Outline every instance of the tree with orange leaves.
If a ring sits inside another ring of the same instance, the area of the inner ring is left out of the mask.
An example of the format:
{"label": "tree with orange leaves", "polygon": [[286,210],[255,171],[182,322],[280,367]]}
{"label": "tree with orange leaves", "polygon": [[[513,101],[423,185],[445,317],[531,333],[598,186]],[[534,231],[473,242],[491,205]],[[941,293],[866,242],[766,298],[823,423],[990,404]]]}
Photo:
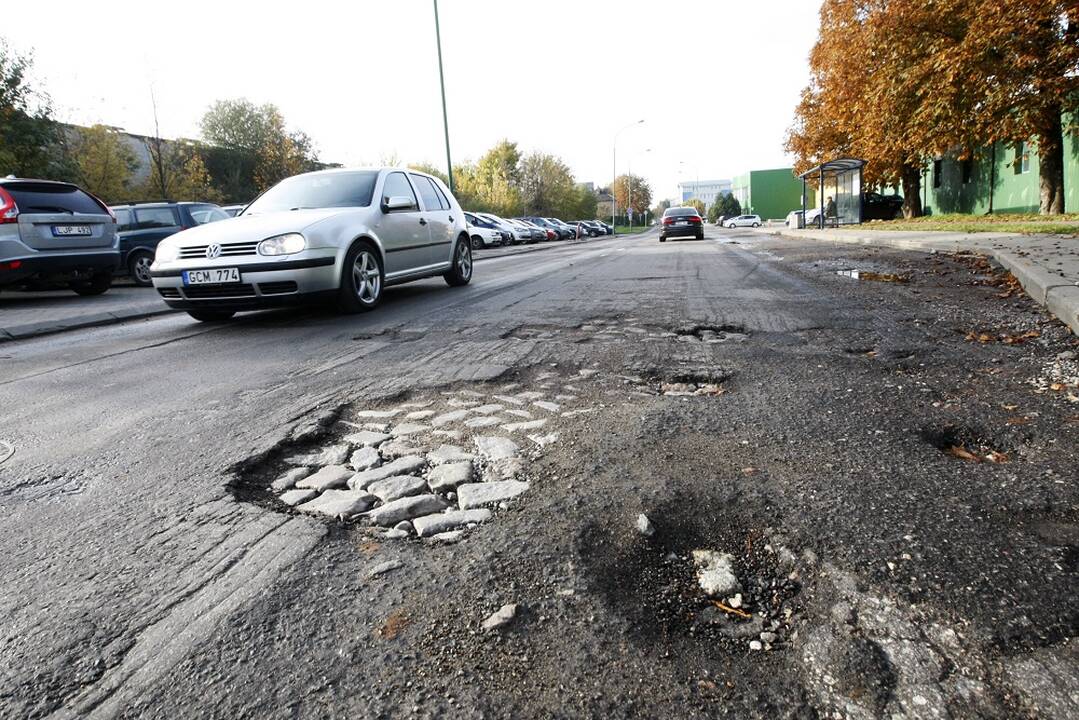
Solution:
{"label": "tree with orange leaves", "polygon": [[826,0],[822,6],[820,36],[810,58],[811,82],[804,92],[786,143],[802,169],[836,156],[855,155],[868,160],[866,180],[869,184],[902,182],[906,216],[919,215],[920,171],[928,157],[951,151],[965,158],[990,142],[1037,139],[1040,163],[1041,209],[1043,213],[1063,212],[1063,164],[1062,113],[1079,109],[1079,7],[1071,0]]}

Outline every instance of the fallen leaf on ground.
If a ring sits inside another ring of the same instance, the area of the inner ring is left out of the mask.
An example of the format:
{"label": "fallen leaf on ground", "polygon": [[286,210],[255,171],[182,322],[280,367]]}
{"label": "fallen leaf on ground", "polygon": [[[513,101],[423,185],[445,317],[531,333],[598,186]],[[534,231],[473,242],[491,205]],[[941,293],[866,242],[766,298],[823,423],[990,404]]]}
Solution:
{"label": "fallen leaf on ground", "polygon": [[980,458],[963,447],[954,445],[950,447],[949,452],[954,456],[961,459],[976,462],[980,462]]}
{"label": "fallen leaf on ground", "polygon": [[1029,424],[1031,422],[1031,418],[1023,416],[1015,416],[1007,419],[1006,424],[1016,426]]}
{"label": "fallen leaf on ground", "polygon": [[1005,404],[1001,405],[1002,408],[1008,411],[1012,411],[1017,410],[1019,406],[1015,404]]}
{"label": "fallen leaf on ground", "polygon": [[1065,385],[1061,383],[1052,383],[1048,388],[1053,391],[1058,392],[1064,389]]}
{"label": "fallen leaf on ground", "polygon": [[991,451],[985,455],[985,460],[992,463],[1007,463],[1009,458],[1007,454],[995,451]]}
{"label": "fallen leaf on ground", "polygon": [[406,615],[403,610],[394,610],[386,619],[382,627],[377,633],[383,638],[391,640],[396,638],[410,623],[410,619]]}

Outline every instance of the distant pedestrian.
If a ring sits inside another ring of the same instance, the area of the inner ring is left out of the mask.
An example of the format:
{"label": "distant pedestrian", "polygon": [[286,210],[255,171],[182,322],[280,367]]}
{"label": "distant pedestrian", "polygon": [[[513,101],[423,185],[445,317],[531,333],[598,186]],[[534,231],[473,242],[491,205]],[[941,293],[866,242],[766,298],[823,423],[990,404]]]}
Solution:
{"label": "distant pedestrian", "polygon": [[836,204],[832,197],[828,195],[825,211],[825,216],[829,218],[836,218]]}

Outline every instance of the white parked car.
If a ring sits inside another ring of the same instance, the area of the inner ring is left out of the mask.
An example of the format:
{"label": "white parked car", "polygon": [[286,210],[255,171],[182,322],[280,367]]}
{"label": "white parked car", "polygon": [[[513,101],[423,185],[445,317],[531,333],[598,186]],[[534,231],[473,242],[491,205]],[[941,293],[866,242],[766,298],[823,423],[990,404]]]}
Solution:
{"label": "white parked car", "polygon": [[[802,209],[797,209],[790,212],[785,221],[785,225],[790,228],[797,228],[801,226],[800,221],[802,214]],[[806,221],[804,227],[812,226],[820,214],[820,208],[808,208],[805,213]]]}
{"label": "white parked car", "polygon": [[519,244],[528,242],[530,238],[530,233],[523,229],[512,224],[505,219],[490,213],[476,213],[481,217],[496,225],[500,229],[504,231],[509,232],[512,238],[512,244]]}
{"label": "white parked car", "polygon": [[757,227],[761,226],[762,222],[761,218],[757,215],[739,215],[739,216],[727,219],[723,225],[728,228],[745,227]]}
{"label": "white parked car", "polygon": [[238,311],[319,301],[334,302],[343,312],[362,312],[378,305],[385,286],[440,275],[452,286],[466,285],[472,277],[473,263],[464,214],[451,192],[436,178],[413,170],[383,169],[335,169],[302,174],[283,180],[256,199],[238,217],[185,230],[160,241],[151,270],[152,283],[169,306],[184,310],[200,321],[221,321]]}
{"label": "white parked car", "polygon": [[481,227],[466,221],[466,225],[467,231],[471,239],[471,247],[474,249],[479,249],[499,246],[503,244],[503,238],[502,234],[498,229]]}

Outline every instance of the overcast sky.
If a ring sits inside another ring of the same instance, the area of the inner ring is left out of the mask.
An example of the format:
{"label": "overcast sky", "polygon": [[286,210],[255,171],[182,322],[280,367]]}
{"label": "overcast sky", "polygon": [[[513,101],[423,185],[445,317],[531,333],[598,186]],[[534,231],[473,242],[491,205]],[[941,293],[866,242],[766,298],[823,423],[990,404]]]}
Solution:
{"label": "overcast sky", "polygon": [[[679,179],[730,177],[749,169],[788,166],[781,144],[800,91],[808,79],[807,57],[816,35],[819,0],[703,0],[675,2],[564,0],[535,1],[443,0],[439,3],[453,161],[475,159],[501,137],[561,156],[580,180],[606,184],[611,179],[613,135],[622,127],[641,118],[646,123],[621,134],[618,143],[618,173],[631,169],[649,179],[658,197],[673,196]],[[60,119],[80,124],[105,123],[139,133],[152,132],[151,86],[156,96],[162,136],[198,137],[198,119],[213,100],[240,97],[277,104],[291,125],[310,134],[323,161],[371,165],[395,154],[402,162],[445,163],[432,0],[260,3],[190,1],[176,4],[99,0],[50,6],[62,18],[46,22],[35,3],[8,3],[0,33],[18,49],[35,53],[36,77],[52,96]]]}

